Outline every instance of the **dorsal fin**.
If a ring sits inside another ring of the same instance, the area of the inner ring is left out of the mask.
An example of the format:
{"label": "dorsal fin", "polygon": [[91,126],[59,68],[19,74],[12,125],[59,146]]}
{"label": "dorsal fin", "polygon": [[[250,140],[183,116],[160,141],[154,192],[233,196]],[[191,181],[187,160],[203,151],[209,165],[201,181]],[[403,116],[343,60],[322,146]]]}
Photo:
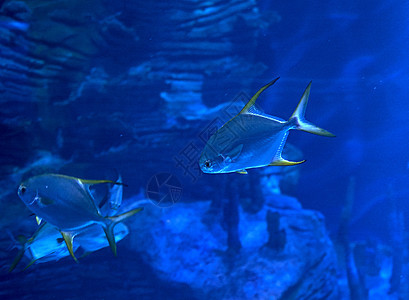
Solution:
{"label": "dorsal fin", "polygon": [[239,113],[239,114],[246,113],[249,111],[249,110],[255,103],[260,94],[266,89],[275,83],[279,78],[278,76],[277,78],[272,81],[261,88],[258,91],[249,101]]}

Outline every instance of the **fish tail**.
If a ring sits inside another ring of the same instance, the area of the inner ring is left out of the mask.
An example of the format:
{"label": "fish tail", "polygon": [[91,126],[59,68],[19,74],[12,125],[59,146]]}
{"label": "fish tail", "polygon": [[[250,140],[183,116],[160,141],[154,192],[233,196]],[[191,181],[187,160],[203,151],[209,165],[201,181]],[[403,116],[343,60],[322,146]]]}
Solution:
{"label": "fish tail", "polygon": [[331,137],[335,137],[335,135],[315,125],[308,121],[304,119],[305,112],[307,105],[311,86],[311,82],[310,82],[304,92],[294,112],[290,118],[287,123],[291,125],[293,128],[304,131],[314,134],[324,136]]}
{"label": "fish tail", "polygon": [[137,208],[122,214],[115,216],[110,217],[106,217],[105,220],[107,220],[105,225],[103,228],[109,244],[111,249],[115,256],[117,255],[117,251],[116,247],[114,229],[115,225],[127,219],[137,213],[143,210],[143,208]]}

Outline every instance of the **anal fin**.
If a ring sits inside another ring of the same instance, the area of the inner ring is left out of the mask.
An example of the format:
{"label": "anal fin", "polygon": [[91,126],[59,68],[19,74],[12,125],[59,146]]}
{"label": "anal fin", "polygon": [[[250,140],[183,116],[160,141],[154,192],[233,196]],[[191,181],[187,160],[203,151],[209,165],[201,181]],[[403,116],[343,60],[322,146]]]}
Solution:
{"label": "anal fin", "polygon": [[75,261],[78,263],[78,261],[74,254],[73,247],[73,242],[74,234],[71,232],[65,232],[61,231],[61,233],[67,246],[69,252]]}
{"label": "anal fin", "polygon": [[275,160],[269,164],[267,165],[270,166],[291,166],[300,164],[305,162],[305,160],[300,161],[296,162],[286,160],[282,158],[280,158]]}
{"label": "anal fin", "polygon": [[235,171],[237,172],[235,173],[241,174],[245,174],[245,175],[249,173],[244,169],[242,170]]}
{"label": "anal fin", "polygon": [[114,233],[113,228],[115,225],[115,223],[111,223],[108,227],[103,227],[103,229],[105,233],[107,239],[110,247],[115,257],[116,255],[117,257],[117,250],[116,246],[115,237]]}

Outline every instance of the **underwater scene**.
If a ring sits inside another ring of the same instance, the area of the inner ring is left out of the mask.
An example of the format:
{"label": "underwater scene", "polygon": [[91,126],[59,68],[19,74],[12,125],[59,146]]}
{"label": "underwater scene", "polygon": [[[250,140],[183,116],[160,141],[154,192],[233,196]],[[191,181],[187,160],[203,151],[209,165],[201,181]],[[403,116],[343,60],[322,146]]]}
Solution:
{"label": "underwater scene", "polygon": [[278,1],[258,0],[207,1],[7,0],[0,1],[0,299],[311,299],[409,299],[409,139],[409,3],[405,1]]}

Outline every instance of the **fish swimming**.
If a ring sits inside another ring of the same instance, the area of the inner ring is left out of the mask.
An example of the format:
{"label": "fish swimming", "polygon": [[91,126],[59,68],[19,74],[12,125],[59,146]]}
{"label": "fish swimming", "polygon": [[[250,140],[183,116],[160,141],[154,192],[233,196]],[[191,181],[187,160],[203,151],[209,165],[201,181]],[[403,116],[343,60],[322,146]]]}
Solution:
{"label": "fish swimming", "polygon": [[247,174],[247,169],[269,166],[284,166],[300,164],[305,161],[294,162],[283,159],[281,155],[290,129],[296,129],[327,137],[335,137],[332,133],[320,128],[305,120],[304,116],[310,92],[311,82],[308,85],[301,98],[294,112],[287,121],[265,114],[257,110],[254,105],[257,99],[262,92],[270,86],[274,84],[279,78],[278,77],[263,87],[255,94],[238,114],[226,123],[210,137],[202,152],[199,162],[201,170],[205,173],[227,173],[236,172],[242,174]]}
{"label": "fish swimming", "polygon": [[114,230],[115,225],[130,217],[144,208],[137,208],[116,216],[102,216],[89,190],[89,186],[95,184],[108,183],[119,184],[109,180],[86,180],[58,174],[44,174],[32,177],[20,184],[18,191],[18,195],[25,204],[35,215],[54,226],[60,230],[65,242],[72,257],[76,260],[73,249],[73,238],[78,231],[93,224],[98,224],[102,226],[112,251],[116,256],[116,248]]}
{"label": "fish swimming", "polygon": [[[59,230],[55,227],[43,221],[31,238],[20,242],[22,246],[8,271],[10,272],[15,269],[24,254],[30,261],[28,265],[23,269],[26,269],[35,263],[43,263],[53,261],[57,261],[65,257],[70,255],[68,250]],[[87,254],[109,246],[109,244],[106,239],[104,231],[97,225],[92,225],[74,235],[73,248],[74,253],[80,246]],[[124,223],[120,223],[114,227],[115,241],[118,242],[128,235],[129,231],[128,227]]]}
{"label": "fish swimming", "polygon": [[[25,269],[35,263],[42,263],[52,261],[57,261],[64,257],[69,256],[70,254],[58,229],[48,223],[42,222],[41,224],[34,233],[31,238],[27,239],[21,238],[19,240],[21,247],[9,270],[10,273],[17,265],[24,255],[28,257],[30,261]],[[80,245],[73,245],[73,251],[75,252]]]}

